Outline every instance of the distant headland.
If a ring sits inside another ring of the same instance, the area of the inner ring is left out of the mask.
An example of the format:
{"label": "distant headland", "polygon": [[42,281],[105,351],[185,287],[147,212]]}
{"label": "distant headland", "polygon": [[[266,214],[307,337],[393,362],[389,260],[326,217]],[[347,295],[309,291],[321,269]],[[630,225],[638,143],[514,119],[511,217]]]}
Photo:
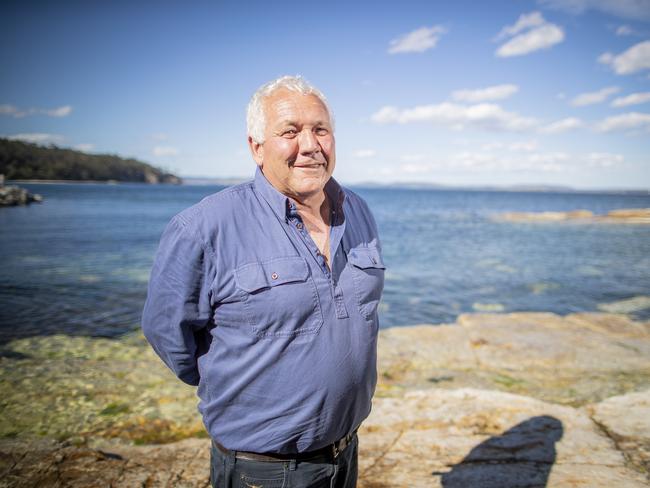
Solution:
{"label": "distant headland", "polygon": [[86,182],[90,181],[101,182],[134,182],[154,184],[164,183],[171,184],[182,184],[181,178],[141,161],[131,158],[126,159],[116,155],[106,154],[89,154],[71,149],[58,147],[53,145],[45,146],[0,137],[0,174],[4,174],[7,180],[74,181]]}

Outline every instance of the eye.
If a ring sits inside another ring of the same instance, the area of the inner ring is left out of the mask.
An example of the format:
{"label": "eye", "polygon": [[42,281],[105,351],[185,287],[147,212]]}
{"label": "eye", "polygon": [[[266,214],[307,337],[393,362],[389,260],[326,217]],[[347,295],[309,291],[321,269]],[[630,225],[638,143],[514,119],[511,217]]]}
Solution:
{"label": "eye", "polygon": [[297,131],[297,130],[293,128],[289,128],[282,131],[281,134],[282,137],[292,138],[296,136],[298,132]]}
{"label": "eye", "polygon": [[323,127],[319,127],[315,129],[316,134],[320,136],[324,136],[328,134],[329,132],[329,130],[327,128]]}

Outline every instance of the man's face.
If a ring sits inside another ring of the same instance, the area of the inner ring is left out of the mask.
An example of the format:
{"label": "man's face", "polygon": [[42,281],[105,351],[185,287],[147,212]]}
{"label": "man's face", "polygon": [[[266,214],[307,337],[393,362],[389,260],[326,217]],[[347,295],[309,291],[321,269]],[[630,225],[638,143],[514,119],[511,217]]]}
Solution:
{"label": "man's face", "polygon": [[305,95],[280,88],[264,100],[264,106],[266,123],[265,132],[265,142],[261,144],[255,143],[249,136],[249,143],[255,161],[261,168],[268,181],[279,191],[287,196],[301,200],[320,193],[331,176],[335,166],[335,142],[328,111],[319,98],[314,95]]}

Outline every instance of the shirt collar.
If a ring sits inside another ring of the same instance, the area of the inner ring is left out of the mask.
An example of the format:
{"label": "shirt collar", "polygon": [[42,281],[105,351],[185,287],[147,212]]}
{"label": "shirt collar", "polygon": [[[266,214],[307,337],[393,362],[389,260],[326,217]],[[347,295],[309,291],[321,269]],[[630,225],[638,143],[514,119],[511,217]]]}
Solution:
{"label": "shirt collar", "polygon": [[[269,183],[258,165],[254,180],[254,186],[256,190],[268,203],[279,218],[284,219],[297,214],[296,206],[293,200],[280,192]],[[342,188],[334,178],[331,176],[325,186],[325,192],[330,201],[334,204],[332,209],[336,211],[336,215],[342,216],[343,203],[345,199],[345,194]]]}

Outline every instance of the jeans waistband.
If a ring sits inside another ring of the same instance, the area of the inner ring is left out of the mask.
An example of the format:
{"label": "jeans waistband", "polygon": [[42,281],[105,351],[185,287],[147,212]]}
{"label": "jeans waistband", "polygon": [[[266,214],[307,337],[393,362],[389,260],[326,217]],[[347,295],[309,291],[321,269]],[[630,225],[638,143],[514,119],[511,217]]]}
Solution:
{"label": "jeans waistband", "polygon": [[232,455],[237,459],[266,462],[282,462],[294,460],[299,461],[303,461],[326,456],[335,459],[351,444],[357,433],[356,428],[354,431],[333,443],[316,450],[307,452],[286,454],[272,453],[259,453],[244,451],[232,451],[226,448],[216,441],[212,439],[212,445],[221,452],[228,455]]}

